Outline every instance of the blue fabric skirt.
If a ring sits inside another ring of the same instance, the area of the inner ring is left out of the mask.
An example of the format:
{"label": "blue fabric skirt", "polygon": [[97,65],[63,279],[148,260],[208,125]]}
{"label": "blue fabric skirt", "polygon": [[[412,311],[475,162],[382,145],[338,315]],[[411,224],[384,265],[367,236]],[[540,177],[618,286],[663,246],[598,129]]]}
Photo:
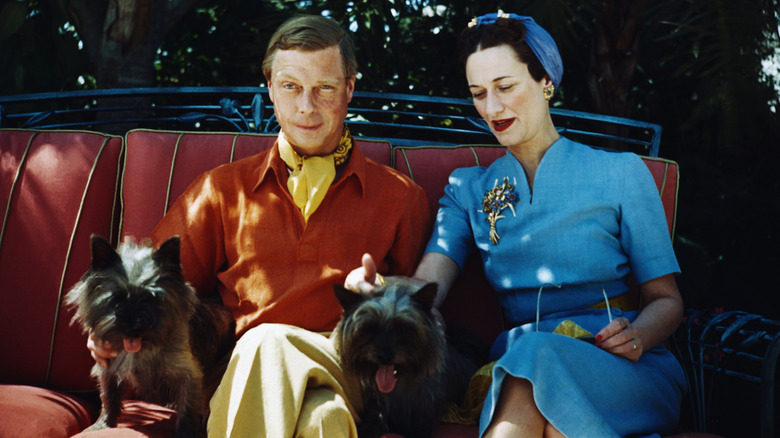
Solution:
{"label": "blue fabric skirt", "polygon": [[[662,345],[645,352],[637,363],[614,355],[584,341],[561,335],[551,333],[562,320],[570,319],[594,335],[609,322],[607,311],[602,308],[559,313],[547,316],[540,321],[538,330],[535,322],[522,325],[501,334],[490,352],[496,362],[493,371],[493,380],[480,417],[480,437],[484,434],[494,414],[504,378],[508,375],[529,380],[532,384],[537,407],[546,419],[567,437],[600,437],[653,436],[673,430],[678,423],[681,399],[685,384],[683,370],[675,357]],[[638,312],[622,312],[618,309],[612,309],[613,317],[623,316],[632,321]]]}

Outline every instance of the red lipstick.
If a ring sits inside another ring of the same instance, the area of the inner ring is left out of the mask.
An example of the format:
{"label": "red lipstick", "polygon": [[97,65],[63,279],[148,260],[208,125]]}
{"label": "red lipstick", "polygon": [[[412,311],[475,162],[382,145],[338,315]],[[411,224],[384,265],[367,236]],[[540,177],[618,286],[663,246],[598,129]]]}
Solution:
{"label": "red lipstick", "polygon": [[492,121],[493,129],[497,132],[502,132],[509,128],[513,123],[515,119],[512,118],[508,119],[496,120]]}

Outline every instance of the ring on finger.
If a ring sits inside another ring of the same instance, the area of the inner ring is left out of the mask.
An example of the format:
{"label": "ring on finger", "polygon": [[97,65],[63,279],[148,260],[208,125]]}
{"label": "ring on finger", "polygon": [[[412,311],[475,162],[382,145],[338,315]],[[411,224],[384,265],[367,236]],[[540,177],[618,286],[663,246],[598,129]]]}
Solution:
{"label": "ring on finger", "polygon": [[636,350],[637,349],[637,345],[635,339],[631,339],[632,347],[632,351]]}

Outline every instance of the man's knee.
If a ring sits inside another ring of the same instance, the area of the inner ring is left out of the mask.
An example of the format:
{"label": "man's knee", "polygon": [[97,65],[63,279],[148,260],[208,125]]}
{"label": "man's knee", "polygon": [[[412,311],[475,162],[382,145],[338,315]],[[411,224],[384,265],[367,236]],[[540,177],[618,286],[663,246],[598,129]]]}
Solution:
{"label": "man's knee", "polygon": [[357,437],[355,422],[344,399],[338,393],[326,388],[308,389],[301,410],[296,437],[306,438],[315,437]]}
{"label": "man's knee", "polygon": [[266,339],[282,339],[286,337],[288,330],[288,326],[281,324],[266,323],[268,324],[262,324],[251,329],[244,333],[238,341],[238,345],[247,344],[259,344]]}

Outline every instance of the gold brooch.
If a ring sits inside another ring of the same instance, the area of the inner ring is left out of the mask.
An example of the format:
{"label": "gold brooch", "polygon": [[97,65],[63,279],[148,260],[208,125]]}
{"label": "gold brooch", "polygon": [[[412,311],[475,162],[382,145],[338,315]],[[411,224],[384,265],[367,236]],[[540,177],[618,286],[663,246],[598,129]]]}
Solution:
{"label": "gold brooch", "polygon": [[486,192],[482,202],[482,212],[487,213],[488,217],[486,219],[490,225],[490,229],[489,238],[493,244],[497,244],[500,238],[497,232],[496,222],[500,219],[506,217],[500,214],[505,208],[509,208],[512,212],[513,216],[516,216],[513,205],[519,201],[519,196],[514,192],[515,184],[508,183],[508,177],[504,177],[502,185],[498,185],[498,180],[495,181],[494,187]]}

